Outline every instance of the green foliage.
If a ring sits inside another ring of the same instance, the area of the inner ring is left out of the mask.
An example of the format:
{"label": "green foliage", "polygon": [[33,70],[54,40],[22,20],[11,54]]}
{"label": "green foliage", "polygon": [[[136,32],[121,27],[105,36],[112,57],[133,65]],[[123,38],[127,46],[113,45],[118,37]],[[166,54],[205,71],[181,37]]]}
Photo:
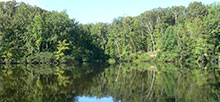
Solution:
{"label": "green foliage", "polygon": [[[28,59],[37,59],[37,56],[42,52],[48,52],[52,53],[54,52],[58,52],[56,57],[58,57],[53,61],[60,59],[66,55],[71,56],[77,60],[82,62],[82,59],[88,59],[85,61],[95,60],[93,62],[107,59],[107,57],[104,53],[104,45],[106,42],[106,34],[104,34],[107,30],[107,25],[103,24],[97,25],[98,30],[99,29],[103,31],[97,34],[94,28],[94,35],[98,34],[98,38],[92,38],[90,31],[86,31],[85,25],[81,25],[73,19],[69,19],[68,15],[63,11],[59,12],[55,11],[52,12],[44,10],[38,7],[34,7],[30,5],[23,3],[17,3],[14,1],[9,1],[7,2],[0,2],[0,56],[0,60],[4,62],[14,63],[24,61],[25,63]],[[58,41],[63,41],[67,40],[69,44],[69,50],[65,50],[61,48],[61,49],[57,51]],[[96,39],[100,42],[95,42],[95,39]],[[36,62],[41,60],[35,60]]]}
{"label": "green foliage", "polygon": [[59,41],[58,42],[57,49],[58,51],[56,53],[56,60],[60,60],[64,55],[64,51],[69,49],[68,45],[69,47],[69,43],[66,42],[66,40],[61,41],[63,42]]}
{"label": "green foliage", "polygon": [[167,28],[164,35],[163,36],[161,40],[162,44],[161,47],[161,51],[166,51],[164,52],[169,51],[176,50],[177,42],[177,40],[176,35],[172,26],[171,26]]}
{"label": "green foliage", "polygon": [[179,54],[178,54],[174,52],[161,52],[163,53],[159,53],[157,57],[156,56],[157,60],[161,61],[170,62],[178,62],[179,60]]}
{"label": "green foliage", "polygon": [[190,21],[191,21],[195,18],[202,18],[206,16],[207,14],[208,16],[208,11],[206,7],[205,8],[205,4],[204,6],[201,2],[192,2],[194,3],[190,3],[188,7],[186,9],[186,19]]}
{"label": "green foliage", "polygon": [[0,61],[10,63],[22,63],[27,61],[30,62],[41,63],[39,58],[36,56],[45,56],[40,54],[46,52],[55,53],[55,60],[62,62],[70,62],[74,60],[77,62],[104,62],[109,59],[114,59],[117,61],[126,61],[130,62],[135,61],[176,61],[184,63],[185,62],[216,62],[220,51],[220,29],[219,25],[220,19],[220,8],[219,3],[214,3],[209,5],[205,5],[200,2],[191,2],[188,7],[178,6],[174,6],[170,8],[157,8],[143,13],[136,17],[120,17],[116,19],[115,18],[111,24],[104,23],[88,24],[80,24],[73,19],[69,18],[65,11],[58,12],[56,11],[48,11],[23,3],[18,3],[15,1],[10,1],[6,2],[0,2]]}
{"label": "green foliage", "polygon": [[137,59],[133,61],[136,62],[153,62],[154,60],[155,59],[148,54],[150,53],[142,53],[144,54],[139,54]]}
{"label": "green foliage", "polygon": [[109,59],[108,62],[110,64],[115,64],[116,62],[116,60],[114,59]]}
{"label": "green foliage", "polygon": [[49,52],[40,52],[40,53],[34,56],[28,56],[27,59],[27,63],[35,63],[35,64],[39,63],[50,64],[54,63],[54,62],[56,58],[54,54]]}
{"label": "green foliage", "polygon": [[76,60],[73,56],[71,56],[65,55],[67,56],[62,57],[60,60],[61,63],[64,63],[71,64],[79,62],[77,61]]}

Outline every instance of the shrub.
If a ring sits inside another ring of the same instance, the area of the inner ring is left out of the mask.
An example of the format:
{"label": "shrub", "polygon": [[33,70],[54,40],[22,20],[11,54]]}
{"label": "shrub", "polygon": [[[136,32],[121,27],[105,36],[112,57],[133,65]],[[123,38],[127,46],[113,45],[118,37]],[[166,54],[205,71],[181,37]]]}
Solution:
{"label": "shrub", "polygon": [[53,53],[47,52],[42,52],[34,56],[28,56],[27,59],[27,63],[54,63],[56,60],[55,55]]}
{"label": "shrub", "polygon": [[109,59],[108,62],[109,64],[113,64],[117,62],[116,61],[115,59]]}
{"label": "shrub", "polygon": [[67,55],[68,56],[63,56],[60,60],[61,63],[75,63],[76,62],[75,57]]}

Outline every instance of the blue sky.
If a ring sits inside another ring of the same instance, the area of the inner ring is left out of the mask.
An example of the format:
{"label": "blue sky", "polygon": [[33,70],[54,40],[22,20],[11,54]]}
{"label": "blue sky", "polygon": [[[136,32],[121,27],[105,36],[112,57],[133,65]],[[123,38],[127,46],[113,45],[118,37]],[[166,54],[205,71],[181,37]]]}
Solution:
{"label": "blue sky", "polygon": [[[85,24],[88,23],[95,23],[100,22],[111,23],[111,22],[114,18],[118,18],[120,16],[137,16],[145,11],[150,10],[154,8],[163,7],[180,6],[180,5],[184,6],[188,6],[189,3],[195,1],[199,1],[205,4],[211,4],[209,3],[219,2],[219,0],[17,0],[18,2],[22,1],[28,3],[32,5],[36,5],[44,9],[52,11],[53,10],[59,11],[66,10],[70,17],[75,19],[81,23]],[[0,0],[1,1],[10,1],[8,0]]]}

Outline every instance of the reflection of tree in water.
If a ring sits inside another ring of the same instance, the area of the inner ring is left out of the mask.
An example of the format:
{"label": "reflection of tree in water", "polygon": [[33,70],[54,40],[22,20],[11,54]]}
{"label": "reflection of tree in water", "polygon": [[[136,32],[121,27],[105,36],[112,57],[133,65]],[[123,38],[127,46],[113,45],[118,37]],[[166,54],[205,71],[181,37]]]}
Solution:
{"label": "reflection of tree in water", "polygon": [[211,66],[212,69],[208,70],[198,69],[178,68],[171,64],[120,64],[118,65],[112,65],[108,68],[103,68],[107,66],[94,65],[74,66],[62,66],[34,65],[29,65],[25,66],[21,65],[11,66],[1,66],[0,71],[0,101],[7,101],[32,102],[34,101],[39,102],[43,101],[48,102],[55,102],[60,101],[64,102],[77,101],[76,96],[97,96],[98,98],[110,96],[114,97],[114,101],[131,102],[220,102],[220,91],[219,87],[220,81],[220,69],[215,69]]}
{"label": "reflection of tree in water", "polygon": [[[144,66],[134,65],[134,66],[127,64],[120,65],[112,66],[106,70],[93,80],[98,83],[89,90],[83,91],[85,96],[86,94],[101,97],[107,96],[111,96],[115,98],[115,100],[120,100],[123,102],[182,102],[218,102],[220,97],[220,93],[219,84],[220,80],[215,80],[219,78],[219,71],[215,70],[214,72],[218,72],[218,78],[214,78],[212,71],[214,70],[189,69],[185,68],[177,68],[171,64],[162,65],[164,64],[150,65],[142,65]],[[213,83],[219,83],[214,85]]]}
{"label": "reflection of tree in water", "polygon": [[[89,79],[86,82],[86,77],[91,79],[93,75],[97,74],[97,70],[96,72],[95,69],[90,66],[60,66],[60,67],[44,65],[26,65],[28,66],[20,65],[13,66],[9,65],[11,66],[1,66],[0,71],[0,100],[1,102],[6,101],[6,102],[11,101],[26,102],[35,102],[33,101],[40,102],[42,101],[47,102],[65,102],[76,101],[76,97],[75,99],[77,93],[72,90],[77,90],[77,91],[81,90],[80,86],[86,89],[86,83],[89,87]],[[79,80],[82,79],[84,80]]]}
{"label": "reflection of tree in water", "polygon": [[[5,90],[1,91],[1,96],[0,100],[3,101],[11,101],[26,102],[41,101],[45,100],[49,101],[63,99],[67,99],[68,101],[68,97],[70,98],[73,96],[63,96],[61,95],[66,93],[61,90],[59,90],[62,85],[59,85],[59,81],[55,72],[53,68],[49,69],[42,67],[44,66],[39,67],[31,66],[10,66],[9,68],[3,67],[1,71],[0,79],[2,83],[1,87]],[[7,73],[10,72],[10,74]]]}

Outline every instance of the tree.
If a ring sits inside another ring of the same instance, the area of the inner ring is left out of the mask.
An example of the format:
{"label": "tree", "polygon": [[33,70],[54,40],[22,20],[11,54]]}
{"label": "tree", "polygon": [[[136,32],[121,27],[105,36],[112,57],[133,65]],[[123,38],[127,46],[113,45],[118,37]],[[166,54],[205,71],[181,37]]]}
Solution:
{"label": "tree", "polygon": [[172,51],[176,50],[177,45],[177,41],[176,34],[172,26],[169,26],[166,31],[164,35],[161,40],[162,40],[162,44],[160,48],[161,48],[161,50],[166,52],[166,51],[170,52],[168,51]]}
{"label": "tree", "polygon": [[155,28],[156,22],[156,16],[154,11],[150,11],[143,13],[140,18],[140,24],[145,28],[147,29],[143,30],[148,34],[150,35],[151,40],[152,44],[151,42],[152,46],[152,49],[150,50],[155,51],[156,51],[155,39],[154,38],[153,33]]}
{"label": "tree", "polygon": [[57,49],[58,51],[56,53],[56,60],[58,61],[65,55],[64,52],[64,51],[69,49],[68,45],[69,47],[69,43],[65,42],[68,40],[64,40],[62,41],[58,41]]}
{"label": "tree", "polygon": [[190,3],[188,7],[186,9],[186,20],[191,21],[193,21],[194,18],[200,18],[201,19],[208,14],[208,12],[207,8],[203,5],[202,4],[201,2],[192,2],[194,3]]}

